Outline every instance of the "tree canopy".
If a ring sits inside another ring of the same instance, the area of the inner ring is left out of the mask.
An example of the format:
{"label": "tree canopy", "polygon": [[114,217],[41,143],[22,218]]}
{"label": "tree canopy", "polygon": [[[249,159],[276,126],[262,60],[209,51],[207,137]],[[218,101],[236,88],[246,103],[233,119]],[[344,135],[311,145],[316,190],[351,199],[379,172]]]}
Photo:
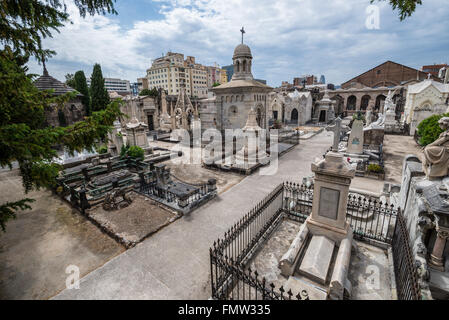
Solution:
{"label": "tree canopy", "polygon": [[400,19],[402,21],[409,17],[415,12],[417,5],[422,5],[422,0],[371,0],[371,3],[374,3],[376,1],[388,1],[394,10],[398,10]]}
{"label": "tree canopy", "polygon": [[[43,49],[42,44],[42,39],[52,36],[52,32],[59,32],[59,28],[63,27],[65,23],[69,22],[69,17],[64,0],[2,0],[0,3],[0,42],[19,50],[22,54],[34,56],[40,60],[48,58],[56,52],[49,49]],[[73,0],[74,4],[78,7],[81,16],[110,13],[116,14],[113,4],[116,0]]]}
{"label": "tree canopy", "polygon": [[[51,161],[58,155],[55,146],[62,145],[70,152],[86,150],[92,151],[99,140],[104,140],[114,121],[121,116],[120,107],[121,101],[117,100],[108,105],[105,109],[94,113],[82,121],[70,126],[51,128],[45,126],[45,108],[61,108],[63,104],[73,98],[77,93],[69,93],[59,96],[54,95],[51,90],[40,91],[33,84],[34,75],[29,74],[26,65],[31,56],[44,63],[54,52],[42,47],[42,38],[52,37],[52,32],[57,32],[69,19],[63,0],[1,0],[0,5],[0,44],[4,45],[0,52],[0,166],[12,168],[14,163],[18,164],[25,192],[35,189],[52,186],[61,167]],[[112,0],[74,0],[81,16],[107,13],[115,13]],[[19,201],[0,204],[0,226],[4,231],[6,222],[15,216],[17,210],[31,209],[30,204],[33,200],[27,198]]]}
{"label": "tree canopy", "polygon": [[143,89],[139,94],[139,96],[145,96],[158,97],[159,93],[159,92],[157,88],[152,88],[154,89]]}

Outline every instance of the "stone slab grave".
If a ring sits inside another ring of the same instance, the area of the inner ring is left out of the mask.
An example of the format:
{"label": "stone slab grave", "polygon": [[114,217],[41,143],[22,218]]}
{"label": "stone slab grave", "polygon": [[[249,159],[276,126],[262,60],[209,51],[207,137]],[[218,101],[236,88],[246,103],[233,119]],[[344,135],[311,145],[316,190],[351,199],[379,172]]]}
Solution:
{"label": "stone slab grave", "polygon": [[299,268],[299,272],[324,285],[326,284],[327,277],[329,272],[329,269],[335,246],[335,242],[329,239],[324,236],[313,236],[310,241],[309,246],[306,252]]}

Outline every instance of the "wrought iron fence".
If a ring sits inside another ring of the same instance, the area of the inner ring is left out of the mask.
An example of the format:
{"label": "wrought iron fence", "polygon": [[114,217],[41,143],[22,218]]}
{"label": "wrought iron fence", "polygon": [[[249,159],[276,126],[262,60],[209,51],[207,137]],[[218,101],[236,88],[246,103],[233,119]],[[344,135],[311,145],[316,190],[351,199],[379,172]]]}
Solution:
{"label": "wrought iron fence", "polygon": [[[313,185],[299,184],[287,182],[278,187],[267,197],[225,233],[224,238],[214,242],[210,252],[212,297],[216,299],[272,299],[283,300],[308,298],[305,292],[298,295],[291,292],[286,293],[282,287],[276,290],[273,285],[268,285],[264,278],[260,279],[257,272],[246,268],[250,260],[281,222],[286,218],[302,223],[312,214],[313,194]],[[347,220],[354,233],[354,237],[358,240],[384,246],[392,246],[399,299],[419,299],[419,288],[408,239],[408,234],[399,209],[367,196],[356,193],[350,193],[348,197]]]}
{"label": "wrought iron fence", "polygon": [[[267,283],[265,278],[259,279],[257,271],[253,271],[249,269],[244,269],[247,263],[261,245],[277,227],[281,221],[283,214],[283,194],[284,186],[280,185],[262,201],[258,204],[239,221],[226,232],[223,239],[216,241],[210,251],[211,276],[212,298],[222,300],[232,299],[247,300],[259,299],[266,300],[285,300],[292,299],[294,295],[290,290],[285,296],[285,291],[282,287],[276,290],[274,285]],[[293,298],[300,299],[307,299],[307,293],[298,294]]]}
{"label": "wrought iron fence", "polygon": [[392,249],[396,282],[398,297],[399,300],[420,300],[421,298],[417,272],[414,262],[412,251],[409,242],[409,234],[401,211],[399,209],[396,227],[393,234],[392,245]]}
{"label": "wrought iron fence", "polygon": [[145,180],[141,181],[140,186],[138,190],[144,195],[153,196],[164,203],[175,209],[193,208],[201,204],[203,200],[207,199],[207,196],[213,193],[209,188],[209,184],[205,183],[200,185],[192,186],[192,190],[191,192],[181,196],[171,192],[167,186],[164,187],[158,184],[156,180],[150,180],[151,181],[147,182]]}

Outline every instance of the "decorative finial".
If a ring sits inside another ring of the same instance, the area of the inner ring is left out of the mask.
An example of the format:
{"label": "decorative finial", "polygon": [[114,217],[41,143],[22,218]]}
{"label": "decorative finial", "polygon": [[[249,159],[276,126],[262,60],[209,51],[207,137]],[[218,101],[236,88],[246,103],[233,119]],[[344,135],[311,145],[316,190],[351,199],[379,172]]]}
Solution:
{"label": "decorative finial", "polygon": [[241,27],[243,28],[239,31],[242,33],[242,45],[243,43],[244,34],[246,33],[244,29],[244,27]]}

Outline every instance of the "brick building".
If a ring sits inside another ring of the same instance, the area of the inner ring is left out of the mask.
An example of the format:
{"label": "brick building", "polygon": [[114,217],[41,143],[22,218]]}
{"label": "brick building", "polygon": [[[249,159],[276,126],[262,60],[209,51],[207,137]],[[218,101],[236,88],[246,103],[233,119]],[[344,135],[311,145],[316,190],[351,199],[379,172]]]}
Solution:
{"label": "brick building", "polygon": [[446,64],[435,64],[431,65],[427,65],[422,67],[421,70],[424,72],[429,73],[436,77],[440,76],[439,75],[439,71],[443,68],[447,68],[449,66]]}
{"label": "brick building", "polygon": [[[421,81],[427,79],[428,73],[390,61],[388,61],[346,82],[341,85],[342,89],[359,88],[367,87],[371,88],[382,87],[389,87],[398,86],[406,82],[413,80]],[[432,75],[433,80],[439,81],[438,77]]]}

